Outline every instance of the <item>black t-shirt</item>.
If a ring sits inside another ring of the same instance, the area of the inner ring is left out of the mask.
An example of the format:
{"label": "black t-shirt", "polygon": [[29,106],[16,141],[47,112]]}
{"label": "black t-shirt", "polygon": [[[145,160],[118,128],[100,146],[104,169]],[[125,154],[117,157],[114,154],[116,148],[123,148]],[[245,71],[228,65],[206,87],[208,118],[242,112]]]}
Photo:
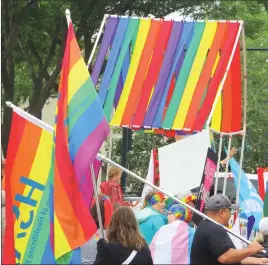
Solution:
{"label": "black t-shirt", "polygon": [[199,264],[213,265],[222,264],[218,260],[219,257],[225,253],[231,248],[235,248],[234,244],[229,236],[227,231],[222,227],[213,223],[212,221],[204,220],[199,224],[195,233],[192,245],[191,253],[191,257],[190,257],[192,265],[201,265]]}

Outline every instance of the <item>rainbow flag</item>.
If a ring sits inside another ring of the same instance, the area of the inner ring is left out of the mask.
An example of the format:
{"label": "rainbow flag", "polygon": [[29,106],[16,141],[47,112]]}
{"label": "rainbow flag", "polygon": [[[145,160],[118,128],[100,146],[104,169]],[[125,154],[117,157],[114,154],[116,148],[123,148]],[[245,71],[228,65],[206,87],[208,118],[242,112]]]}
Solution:
{"label": "rainbow flag", "polygon": [[101,146],[109,133],[109,127],[100,104],[99,99],[85,63],[83,59],[76,39],[72,22],[69,25],[64,55],[60,79],[54,139],[55,143],[54,185],[52,190],[53,196],[54,215],[51,219],[52,242],[55,258],[57,259],[86,243],[96,231],[96,226],[90,214],[88,202],[81,191],[84,180],[90,178],[90,165],[93,164],[97,154]]}
{"label": "rainbow flag", "polygon": [[27,119],[27,115],[23,115],[23,111],[17,108],[13,112],[7,153],[5,182],[6,198],[6,231],[4,241],[3,264],[53,264],[55,262],[49,239],[49,184],[48,186],[52,157],[52,133],[45,128],[39,127],[31,120]]}
{"label": "rainbow flag", "polygon": [[[241,78],[240,55],[240,43],[238,39],[243,23],[236,21],[173,21],[162,19],[134,18],[116,17],[108,17],[102,41],[92,73],[96,86],[100,76],[100,69],[104,64],[108,48],[111,48],[103,76],[100,83],[99,97],[111,126],[126,126],[134,129],[155,130],[159,133],[166,133],[166,130],[177,131],[201,131],[205,125],[210,113],[233,50],[234,53],[224,86],[214,111],[211,126],[215,130],[223,132],[232,132],[241,130]],[[116,109],[112,116],[112,108]]]}

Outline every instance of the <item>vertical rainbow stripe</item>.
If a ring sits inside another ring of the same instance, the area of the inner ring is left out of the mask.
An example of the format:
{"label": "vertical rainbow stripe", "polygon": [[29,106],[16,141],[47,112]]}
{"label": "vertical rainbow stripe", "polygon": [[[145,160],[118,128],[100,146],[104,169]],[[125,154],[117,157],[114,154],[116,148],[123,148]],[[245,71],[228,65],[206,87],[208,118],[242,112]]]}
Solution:
{"label": "vertical rainbow stripe", "polygon": [[52,158],[52,133],[47,131],[27,120],[18,113],[13,112],[10,136],[7,155],[6,174],[6,221],[7,225],[4,242],[4,248],[3,263],[8,264],[46,264],[55,262],[52,251],[49,238],[49,196],[48,181]]}
{"label": "vertical rainbow stripe", "polygon": [[54,217],[51,221],[52,225],[51,229],[54,233],[53,241],[55,258],[57,259],[86,243],[89,239],[96,231],[96,226],[90,214],[88,202],[81,192],[81,188],[85,179],[90,180],[90,171],[89,166],[93,163],[102,144],[109,133],[109,127],[100,104],[99,98],[96,93],[95,88],[83,59],[76,39],[72,22],[70,22],[68,32],[60,80],[55,132],[55,160],[54,183]]}
{"label": "vertical rainbow stripe", "polygon": [[[110,46],[111,48],[103,77],[101,81],[99,95],[107,118],[112,126],[125,126],[134,129],[155,130],[158,134],[161,130],[178,131],[201,131],[205,125],[209,116],[233,49],[236,49],[222,91],[213,114],[211,126],[215,130],[223,132],[233,132],[241,130],[241,92],[240,43],[236,41],[241,29],[242,22],[226,21],[207,21],[179,22],[160,19],[128,18],[109,17],[106,27],[111,30],[105,30],[103,38],[92,74],[97,85],[100,74],[100,68]],[[115,108],[115,112],[112,117],[112,109]]]}

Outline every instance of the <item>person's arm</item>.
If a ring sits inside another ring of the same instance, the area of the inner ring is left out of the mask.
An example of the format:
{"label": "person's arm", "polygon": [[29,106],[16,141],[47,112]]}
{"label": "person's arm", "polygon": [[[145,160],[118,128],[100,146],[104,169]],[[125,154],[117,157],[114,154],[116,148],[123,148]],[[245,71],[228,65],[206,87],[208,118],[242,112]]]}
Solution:
{"label": "person's arm", "polygon": [[108,264],[110,263],[108,262],[112,262],[109,259],[109,255],[107,255],[107,250],[105,246],[106,245],[106,241],[104,239],[100,239],[97,243],[97,253],[96,258],[93,264],[97,265]]}
{"label": "person's arm", "polygon": [[[237,149],[234,147],[230,150],[229,159],[230,159],[237,153]],[[220,161],[221,166],[224,166],[227,162],[227,158],[223,159],[225,160]]]}
{"label": "person's arm", "polygon": [[[221,255],[218,259],[219,262],[223,264],[231,264],[240,262],[244,260],[250,256],[264,249],[259,243],[255,242],[254,242],[248,246],[248,248],[240,250],[234,249],[235,248],[230,248],[228,251]],[[244,264],[246,264],[245,262]]]}
{"label": "person's arm", "polygon": [[249,257],[241,261],[242,264],[268,264],[268,258],[261,258]]}

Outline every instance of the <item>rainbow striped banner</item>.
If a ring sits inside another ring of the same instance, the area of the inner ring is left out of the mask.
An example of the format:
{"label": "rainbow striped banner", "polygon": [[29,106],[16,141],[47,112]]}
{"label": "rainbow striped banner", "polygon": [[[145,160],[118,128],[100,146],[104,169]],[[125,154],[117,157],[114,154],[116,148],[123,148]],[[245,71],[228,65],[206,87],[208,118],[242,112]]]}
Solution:
{"label": "rainbow striped banner", "polygon": [[6,231],[4,241],[3,264],[54,264],[55,262],[49,239],[49,206],[49,179],[52,157],[52,133],[40,127],[21,116],[22,111],[19,112],[14,110],[13,114],[7,154],[5,185],[6,195]]}
{"label": "rainbow striped banner", "polygon": [[[109,126],[106,119],[93,83],[81,54],[75,35],[72,21],[69,25],[61,74],[60,79],[55,131],[55,146],[54,183],[53,197],[54,214],[51,220],[52,242],[55,257],[57,260],[86,243],[96,231],[96,226],[90,214],[88,201],[81,191],[81,187],[84,186],[84,180],[91,182],[90,175],[90,165],[93,164],[97,154],[101,146],[109,133]],[[79,263],[79,259],[75,260]]]}
{"label": "rainbow striped banner", "polygon": [[[234,53],[223,89],[214,109],[211,127],[215,130],[228,133],[241,130],[241,80],[240,57],[240,43],[238,39],[241,31],[242,22],[226,21],[209,21],[177,22],[160,19],[132,18],[110,16],[107,22],[102,41],[93,69],[92,75],[94,84],[97,85],[100,75],[100,70],[104,63],[106,55],[109,49],[108,61],[99,85],[99,98],[111,126],[125,126],[135,129],[157,129],[158,134],[162,130],[185,131],[201,131],[205,125],[224,77],[232,52]],[[115,108],[115,112],[112,117],[112,109]]]}

